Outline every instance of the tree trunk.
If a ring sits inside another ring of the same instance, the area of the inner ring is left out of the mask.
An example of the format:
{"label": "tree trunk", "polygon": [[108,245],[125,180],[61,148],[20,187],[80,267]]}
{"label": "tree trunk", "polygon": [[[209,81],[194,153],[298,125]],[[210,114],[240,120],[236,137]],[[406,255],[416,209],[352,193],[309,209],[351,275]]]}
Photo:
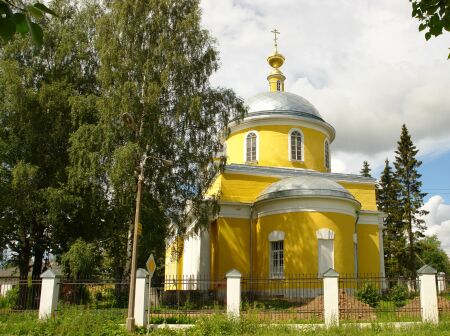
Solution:
{"label": "tree trunk", "polygon": [[28,281],[29,263],[31,256],[31,251],[29,239],[25,239],[22,243],[23,244],[22,248],[18,252],[18,263],[20,276],[19,287],[19,296],[18,301],[16,305],[18,309],[23,310],[27,308],[28,292]]}
{"label": "tree trunk", "polygon": [[126,261],[125,266],[123,272],[123,281],[127,281],[130,277],[131,265],[132,258],[133,238],[134,225],[133,221],[130,221],[129,227],[127,244]]}

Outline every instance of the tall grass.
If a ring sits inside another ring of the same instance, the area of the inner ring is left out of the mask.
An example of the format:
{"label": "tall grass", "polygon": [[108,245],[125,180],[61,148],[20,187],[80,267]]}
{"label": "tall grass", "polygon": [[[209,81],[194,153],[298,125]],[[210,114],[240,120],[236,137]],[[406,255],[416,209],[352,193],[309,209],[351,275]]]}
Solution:
{"label": "tall grass", "polygon": [[[415,336],[421,335],[432,336],[450,336],[450,321],[446,320],[437,325],[418,324],[400,329],[385,327],[375,324],[363,329],[351,324],[343,325],[339,328],[335,328],[327,330],[319,328],[315,329],[299,330],[294,329],[288,325],[274,325],[262,324],[253,319],[246,319],[234,320],[222,315],[200,318],[192,328],[185,330],[158,329],[148,332],[152,336],[222,336],[253,335],[262,336],[289,335],[324,336],[334,335],[351,336],[371,335],[384,336],[392,335]],[[122,315],[113,315],[96,311],[73,309],[68,309],[56,317],[43,321],[38,321],[36,313],[18,313],[0,314],[0,335],[11,336],[21,335],[38,336],[57,336],[61,335],[68,336],[122,336],[129,335],[122,324],[126,321]],[[136,334],[148,334],[144,328],[136,330]]]}

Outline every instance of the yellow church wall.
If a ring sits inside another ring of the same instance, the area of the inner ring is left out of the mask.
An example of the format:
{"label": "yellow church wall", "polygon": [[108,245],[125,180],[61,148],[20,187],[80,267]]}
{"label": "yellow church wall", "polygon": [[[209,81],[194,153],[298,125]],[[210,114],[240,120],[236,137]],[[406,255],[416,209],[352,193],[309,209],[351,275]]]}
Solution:
{"label": "yellow church wall", "polygon": [[222,178],[222,174],[219,174],[211,185],[206,192],[206,196],[207,195],[211,196],[216,195],[220,192],[221,188]]}
{"label": "yellow church wall", "polygon": [[279,180],[278,178],[263,176],[254,176],[235,174],[223,174],[221,184],[221,201],[228,202],[241,202],[245,203],[254,202],[255,200],[264,189],[271,184]]}
{"label": "yellow church wall", "polygon": [[[182,254],[184,242],[181,237],[176,237],[173,242],[166,247],[165,262],[165,276],[174,279],[181,280],[183,272],[183,252]],[[166,285],[166,290],[170,290],[181,289],[182,285],[180,280],[176,286],[172,285]]]}
{"label": "yellow church wall", "polygon": [[371,210],[375,211],[377,210],[375,190],[375,185],[373,184],[351,183],[349,182],[338,182],[345,188],[361,203],[361,209],[366,210]]}
{"label": "yellow church wall", "polygon": [[257,238],[256,250],[254,254],[254,265],[253,272],[256,276],[265,277],[269,276],[269,251],[270,247],[268,237],[271,232],[275,230],[279,230],[285,232],[284,248],[285,267],[284,271],[286,275],[291,274],[318,274],[318,240],[316,234],[317,229],[328,228],[335,232],[334,249],[334,262],[335,270],[340,273],[353,273],[354,269],[353,241],[354,223],[354,217],[347,215],[335,213],[324,213],[300,212],[298,213],[289,213],[266,216],[259,219],[256,226]]}
{"label": "yellow church wall", "polygon": [[379,230],[378,225],[358,224],[357,226],[358,248],[358,273],[366,273],[379,274],[380,272],[379,240]]}
{"label": "yellow church wall", "polygon": [[[314,129],[301,126],[285,125],[276,125],[272,126],[258,126],[242,130],[232,134],[227,140],[227,163],[245,164],[244,152],[245,136],[247,132],[254,130],[258,132],[258,143],[259,159],[256,165],[277,167],[302,168],[315,170],[323,172],[327,171],[324,164],[324,143],[326,138],[324,134]],[[298,128],[302,131],[304,138],[304,162],[292,161],[289,160],[289,131],[294,128]]]}
{"label": "yellow church wall", "polygon": [[215,233],[216,237],[211,240],[213,253],[211,269],[212,271],[211,277],[214,279],[220,279],[225,277],[226,273],[232,269],[238,270],[241,274],[246,275],[249,273],[249,241],[250,237],[249,224],[249,219],[229,218],[219,218],[217,221],[216,231]]}

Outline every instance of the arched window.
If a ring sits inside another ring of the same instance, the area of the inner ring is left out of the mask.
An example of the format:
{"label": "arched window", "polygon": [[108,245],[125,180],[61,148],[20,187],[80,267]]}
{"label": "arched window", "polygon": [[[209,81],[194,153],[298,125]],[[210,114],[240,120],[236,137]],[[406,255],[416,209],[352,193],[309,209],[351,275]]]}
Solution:
{"label": "arched window", "polygon": [[319,275],[323,275],[327,270],[334,267],[334,243],[335,233],[329,229],[323,228],[316,231],[318,242],[318,265]]}
{"label": "arched window", "polygon": [[325,141],[324,150],[324,155],[325,167],[328,169],[330,169],[330,153],[328,140]]}
{"label": "arched window", "polygon": [[277,91],[281,91],[281,81],[279,80],[278,79],[276,84],[277,86]]}
{"label": "arched window", "polygon": [[257,142],[258,140],[257,133],[253,131],[251,131],[246,135],[245,146],[245,158],[246,162],[256,162],[257,160]]}
{"label": "arched window", "polygon": [[300,130],[296,129],[290,131],[289,136],[289,152],[290,160],[293,161],[303,161],[303,135]]}

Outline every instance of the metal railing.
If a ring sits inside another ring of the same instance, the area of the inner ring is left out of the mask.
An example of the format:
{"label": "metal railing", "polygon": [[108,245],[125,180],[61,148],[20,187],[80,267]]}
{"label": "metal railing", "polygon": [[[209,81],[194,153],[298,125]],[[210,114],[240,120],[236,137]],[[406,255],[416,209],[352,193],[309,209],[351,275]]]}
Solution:
{"label": "metal railing", "polygon": [[357,275],[345,274],[340,276],[339,281],[339,311],[340,319],[345,321],[372,322],[411,321],[420,321],[421,317],[421,313],[419,293],[420,284],[418,278],[410,279],[400,277],[398,278],[388,278],[374,274]]}
{"label": "metal railing", "polygon": [[31,311],[37,311],[39,308],[40,297],[42,280],[39,278],[20,279],[19,277],[0,277],[0,313]]}
{"label": "metal railing", "polygon": [[129,289],[129,283],[117,280],[96,278],[97,279],[60,279],[57,314],[61,314],[68,309],[89,309],[91,313],[100,312],[106,312],[109,314],[125,318],[127,313]]}
{"label": "metal railing", "polygon": [[254,317],[263,321],[281,321],[293,323],[319,323],[323,321],[323,279],[317,277],[317,275],[296,275],[292,274],[277,278],[252,278],[244,277],[241,281],[242,303],[242,314]]}
{"label": "metal railing", "polygon": [[226,279],[212,280],[206,276],[170,276],[168,277],[156,277],[151,279],[151,286],[149,294],[150,318],[150,323],[190,323],[202,316],[225,313],[226,309],[225,301],[226,295]]}

